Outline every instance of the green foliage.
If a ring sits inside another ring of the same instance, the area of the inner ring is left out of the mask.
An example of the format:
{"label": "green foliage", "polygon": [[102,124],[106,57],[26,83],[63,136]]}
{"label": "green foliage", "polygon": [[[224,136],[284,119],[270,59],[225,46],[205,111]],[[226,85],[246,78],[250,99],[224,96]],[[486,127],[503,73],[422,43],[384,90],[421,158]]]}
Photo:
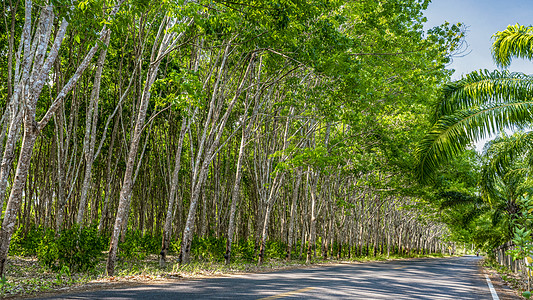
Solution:
{"label": "green foliage", "polygon": [[524,126],[531,121],[531,111],[533,108],[533,101],[529,100],[519,99],[505,102],[491,103],[481,106],[465,110],[458,111],[453,114],[442,117],[434,124],[428,133],[420,143],[416,153],[417,157],[417,174],[421,180],[431,180],[434,173],[442,163],[449,161],[460,153],[463,152],[470,143],[487,137],[492,134],[497,133],[501,130],[515,126]]}
{"label": "green foliage", "polygon": [[37,257],[41,263],[55,271],[64,270],[66,266],[69,271],[77,272],[78,271],[89,271],[94,269],[100,258],[103,250],[106,244],[104,239],[98,235],[97,227],[93,226],[81,228],[74,226],[71,228],[60,231],[57,235],[54,231],[50,230],[45,231],[43,236],[37,248]]}
{"label": "green foliage", "polygon": [[[533,77],[529,75],[499,71],[490,72],[486,70],[468,74],[458,81],[445,85],[442,90],[442,96],[436,104],[431,127],[416,149],[416,175],[421,183],[436,182],[434,174],[442,170],[442,166],[465,151],[471,143],[501,132],[505,129],[525,128],[531,125],[533,106],[531,99]],[[520,219],[519,212],[525,210],[518,207],[518,201],[530,193],[531,185],[527,179],[529,171],[528,165],[532,166],[529,133],[520,133],[513,137],[501,136],[487,144],[484,151],[479,179],[479,191],[475,194],[480,196],[487,205],[481,204],[467,206],[462,210],[447,210],[445,217],[455,239],[459,238],[469,242],[475,242],[478,247],[487,250],[505,241],[513,235],[517,248],[510,252],[516,258],[523,258],[527,250],[529,231],[517,224]],[[532,58],[531,44],[533,32],[530,27],[516,25],[494,35],[493,54],[495,62],[501,66],[509,66],[512,57]],[[452,221],[459,221],[460,228]],[[467,195],[472,192],[459,191]]]}
{"label": "green foliage", "polygon": [[56,280],[55,283],[59,285],[63,283],[63,277],[65,276],[69,278],[70,279],[72,278],[71,274],[70,269],[68,266],[64,265],[61,269],[56,276]]}
{"label": "green foliage", "polygon": [[5,287],[9,285],[7,278],[5,276],[1,276],[0,279],[0,291],[3,291]]}
{"label": "green foliage", "polygon": [[524,291],[522,294],[522,296],[526,298],[526,299],[530,299],[532,295],[533,294],[529,291]]}
{"label": "green foliage", "polygon": [[15,232],[12,237],[10,245],[9,254],[13,255],[26,256],[32,256],[37,254],[37,250],[41,240],[42,240],[45,231],[42,227],[38,227],[32,226],[26,233],[24,227],[20,226]]}
{"label": "green foliage", "polygon": [[278,241],[268,241],[266,246],[265,253],[265,258],[268,258],[281,259],[285,258],[287,251],[286,252],[287,246],[285,243]]}
{"label": "green foliage", "polygon": [[226,245],[225,239],[221,238],[217,238],[213,236],[204,237],[200,237],[194,236],[191,246],[191,253],[193,257],[200,261],[221,261],[224,259],[223,254],[225,253]]}
{"label": "green foliage", "polygon": [[[437,103],[432,127],[420,143],[417,150],[417,174],[420,180],[424,181],[431,180],[431,176],[442,163],[446,162],[463,151],[471,143],[508,128],[528,126],[533,121],[531,115],[533,104],[529,96],[532,90],[532,78],[528,75],[503,71],[496,71],[490,72],[486,70],[468,74],[460,80],[444,86],[442,92],[442,97]],[[493,54],[495,62],[505,67],[509,65],[512,57],[532,58],[533,52],[530,46],[532,39],[532,28],[515,25],[508,27],[506,31],[494,34]]]}
{"label": "green foliage", "polygon": [[[533,211],[533,199],[528,196],[521,197],[518,203],[520,207],[520,213],[516,215],[512,221],[514,235],[513,236],[512,241],[515,247],[507,251],[508,254],[512,256],[514,260],[522,260],[526,257],[533,256],[533,240],[532,235],[533,231],[532,227],[533,223],[533,215],[531,214]],[[527,266],[532,270],[533,266]]]}
{"label": "green foliage", "polygon": [[492,53],[494,61],[501,67],[508,67],[511,63],[512,58],[515,57],[531,60],[533,57],[533,38],[533,27],[516,24],[514,25],[510,25],[503,31],[495,33],[492,37],[494,41],[492,48]]}
{"label": "green foliage", "polygon": [[232,250],[233,254],[232,255],[234,258],[243,260],[248,261],[254,261],[255,259],[255,241],[252,239],[240,239],[237,243],[232,246]]}
{"label": "green foliage", "polygon": [[144,259],[147,254],[159,254],[161,249],[162,241],[162,235],[154,235],[147,233],[143,234],[140,230],[129,230],[126,234],[124,241],[119,244],[119,251],[118,256],[123,259],[130,260]]}

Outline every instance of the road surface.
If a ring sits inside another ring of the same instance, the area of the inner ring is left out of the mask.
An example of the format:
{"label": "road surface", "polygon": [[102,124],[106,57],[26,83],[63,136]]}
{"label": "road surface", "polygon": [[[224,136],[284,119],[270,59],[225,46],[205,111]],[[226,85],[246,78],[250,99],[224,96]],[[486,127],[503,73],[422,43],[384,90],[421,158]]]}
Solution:
{"label": "road surface", "polygon": [[486,278],[481,276],[477,264],[478,257],[472,256],[451,258],[432,258],[364,263],[351,263],[312,267],[303,269],[287,270],[268,273],[237,275],[226,277],[192,280],[180,280],[171,283],[157,284],[71,294],[63,294],[44,299],[110,299],[114,300],[127,299],[324,299],[483,299],[493,300]]}

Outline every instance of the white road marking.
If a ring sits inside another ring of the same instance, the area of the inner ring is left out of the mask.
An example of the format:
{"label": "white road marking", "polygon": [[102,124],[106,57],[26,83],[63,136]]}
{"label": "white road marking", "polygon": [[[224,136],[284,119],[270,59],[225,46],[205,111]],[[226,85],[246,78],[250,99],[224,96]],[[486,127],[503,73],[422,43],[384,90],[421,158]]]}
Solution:
{"label": "white road marking", "polygon": [[488,275],[485,274],[485,275],[489,289],[491,293],[493,300],[499,300],[499,298],[492,284],[490,279],[489,279]]}

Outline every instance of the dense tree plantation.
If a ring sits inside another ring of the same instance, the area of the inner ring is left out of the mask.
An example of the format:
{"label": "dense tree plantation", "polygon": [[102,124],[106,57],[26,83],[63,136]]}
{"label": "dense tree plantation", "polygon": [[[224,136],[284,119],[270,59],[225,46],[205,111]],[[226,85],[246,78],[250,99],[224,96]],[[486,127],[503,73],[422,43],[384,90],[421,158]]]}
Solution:
{"label": "dense tree plantation", "polygon": [[[464,37],[460,25],[445,24],[424,32],[422,13],[429,1],[416,0],[354,1],[330,0],[215,1],[199,0],[161,1],[133,0],[56,1],[3,0],[0,36],[0,104],[3,110],[0,122],[0,205],[3,209],[0,236],[0,275],[10,267],[8,255],[36,255],[53,269],[68,265],[74,271],[92,267],[89,257],[107,257],[107,274],[113,276],[117,260],[135,257],[142,251],[160,255],[163,266],[171,254],[183,265],[195,260],[250,260],[261,264],[268,258],[313,260],[317,258],[423,254],[447,251],[461,228],[454,218],[461,217],[445,204],[454,194],[449,190],[459,187],[475,196],[476,183],[470,167],[478,162],[474,154],[455,161],[456,167],[447,169],[440,184],[419,185],[413,171],[418,162],[415,149],[433,120],[434,107],[451,73],[444,68]],[[486,157],[499,172],[485,171],[494,183],[484,191],[497,203],[502,203],[500,187],[519,193],[514,181],[504,174],[522,166],[521,158],[511,162],[508,169],[496,166],[497,154],[490,152]],[[468,205],[476,209],[488,205],[472,196]]]}

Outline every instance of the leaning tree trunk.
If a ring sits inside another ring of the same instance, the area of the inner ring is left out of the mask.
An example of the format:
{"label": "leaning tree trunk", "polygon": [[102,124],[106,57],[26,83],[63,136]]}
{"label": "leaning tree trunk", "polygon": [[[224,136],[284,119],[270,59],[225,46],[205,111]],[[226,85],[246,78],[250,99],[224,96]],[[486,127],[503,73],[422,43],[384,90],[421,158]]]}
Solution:
{"label": "leaning tree trunk", "polygon": [[126,214],[129,210],[132,187],[134,165],[138,150],[148,106],[150,93],[149,90],[156,77],[157,69],[156,65],[152,64],[148,73],[145,88],[141,99],[139,112],[138,112],[136,125],[134,131],[133,137],[130,144],[125,172],[122,186],[119,198],[119,204],[116,216],[115,223],[111,239],[109,252],[107,262],[107,274],[112,277],[114,273],[114,268],[118,247],[118,239],[122,229],[123,221],[127,216]]}
{"label": "leaning tree trunk", "polygon": [[[150,97],[150,90],[156,79],[160,64],[162,60],[176,45],[178,40],[185,35],[183,31],[179,35],[171,29],[175,22],[168,17],[164,17],[153,45],[149,68],[139,106],[139,110],[137,114],[137,118],[133,135],[130,145],[123,182],[119,198],[119,204],[116,215],[115,222],[111,238],[106,270],[109,276],[113,276],[115,263],[118,250],[118,240],[129,211],[131,195],[133,184],[133,174],[134,166],[141,138],[141,135],[145,125],[145,121]],[[193,24],[191,19],[189,25]],[[186,17],[185,21],[190,21]]]}
{"label": "leaning tree trunk", "polygon": [[239,199],[240,184],[242,171],[241,170],[245,147],[247,134],[245,126],[243,124],[242,131],[242,136],[240,144],[238,157],[237,162],[235,180],[234,185],[232,191],[232,200],[230,210],[230,216],[228,228],[226,246],[225,263],[228,264],[231,262],[231,248],[234,234],[235,220],[235,216]]}
{"label": "leaning tree trunk", "polygon": [[259,252],[258,265],[260,265],[264,262],[265,256],[266,243],[267,241],[270,222],[270,216],[276,200],[277,198],[277,192],[282,183],[285,174],[278,172],[273,182],[269,195],[267,202],[264,220],[263,225],[263,229],[262,231],[260,248]]}
{"label": "leaning tree trunk", "polygon": [[[231,259],[231,251],[235,228],[235,217],[239,200],[240,183],[242,175],[242,165],[245,147],[247,142],[247,139],[257,114],[260,105],[258,100],[261,89],[258,86],[255,97],[255,106],[249,121],[246,125],[246,114],[242,116],[242,134],[237,162],[234,186],[232,190],[232,200],[230,210],[230,217],[228,226],[226,246],[225,263],[230,265]],[[261,79],[262,63],[262,58],[260,58],[258,65],[259,65],[257,75],[257,85],[259,85]],[[248,109],[248,102],[244,109],[245,113]]]}
{"label": "leaning tree trunk", "polygon": [[[52,117],[63,101],[66,96],[73,88],[92,59],[98,48],[98,42],[90,49],[72,77],[61,90],[47,111],[39,122],[35,120],[37,103],[52,66],[55,61],[67,29],[68,23],[65,19],[62,20],[50,50],[46,53],[48,43],[52,29],[54,15],[52,6],[48,5],[42,10],[39,28],[32,42],[30,37],[32,1],[27,0],[25,11],[25,23],[21,43],[24,43],[24,61],[20,84],[24,85],[24,135],[16,171],[0,232],[0,276],[4,276],[5,266],[11,238],[14,231],[17,214],[20,208],[22,193],[27,177],[34,145],[36,138]],[[104,25],[100,33],[101,40],[111,33]],[[111,15],[115,15],[123,1],[121,0],[114,8]]]}
{"label": "leaning tree trunk", "polygon": [[85,158],[85,171],[78,208],[78,213],[76,219],[76,223],[81,226],[83,225],[83,220],[87,204],[87,198],[92,176],[92,170],[94,158],[97,130],[96,126],[98,119],[98,109],[99,95],[101,83],[101,79],[105,60],[110,40],[110,36],[109,34],[103,42],[104,46],[101,51],[96,64],[97,66],[95,74],[93,86],[90,99],[88,112],[86,118],[86,123],[83,154]]}
{"label": "leaning tree trunk", "polygon": [[19,157],[16,171],[4,217],[1,230],[0,231],[0,275],[3,276],[5,271],[5,265],[10,243],[11,237],[15,229],[17,213],[19,211],[22,200],[22,194],[30,165],[30,163],[33,147],[38,134],[33,124],[31,115],[27,115],[26,119],[24,123],[25,127],[23,140]]}
{"label": "leaning tree trunk", "polygon": [[[193,234],[198,199],[204,182],[207,176],[211,162],[216,154],[216,149],[220,143],[221,138],[230,115],[240,95],[247,80],[255,55],[251,54],[246,70],[232,100],[228,105],[224,114],[218,124],[212,124],[217,128],[212,130],[209,138],[212,142],[205,154],[199,174],[195,183],[193,180],[193,186],[189,210],[182,239],[182,243],[179,256],[180,263],[185,264],[190,263],[190,252]],[[230,39],[226,47],[219,75],[216,81],[211,102],[211,106],[215,104],[215,98],[219,96],[215,93],[217,92],[221,74],[224,69],[225,63],[228,56],[231,43]],[[203,140],[205,141],[205,127]],[[221,112],[217,109],[216,114]],[[209,111],[214,111],[214,107]],[[221,109],[220,104],[218,109]],[[202,154],[199,151],[198,155]],[[209,119],[208,117],[206,124]]]}

